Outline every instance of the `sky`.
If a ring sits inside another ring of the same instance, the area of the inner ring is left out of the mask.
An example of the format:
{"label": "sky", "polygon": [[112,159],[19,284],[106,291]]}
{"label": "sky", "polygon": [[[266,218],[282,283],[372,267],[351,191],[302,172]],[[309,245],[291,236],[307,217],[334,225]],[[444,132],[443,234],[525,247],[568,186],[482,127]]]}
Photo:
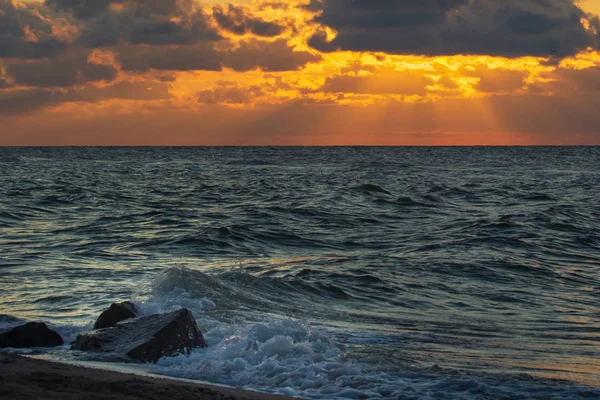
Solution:
{"label": "sky", "polygon": [[86,0],[0,0],[0,145],[600,145],[600,0]]}

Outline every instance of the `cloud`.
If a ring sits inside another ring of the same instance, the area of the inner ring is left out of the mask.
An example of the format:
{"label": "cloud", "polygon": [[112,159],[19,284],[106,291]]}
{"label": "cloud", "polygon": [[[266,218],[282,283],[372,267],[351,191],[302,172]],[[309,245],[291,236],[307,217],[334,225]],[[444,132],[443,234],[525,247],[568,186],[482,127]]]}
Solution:
{"label": "cloud", "polygon": [[481,92],[490,94],[491,93],[499,94],[506,93],[513,93],[524,87],[526,79],[531,75],[528,71],[518,70],[508,70],[501,68],[492,69],[486,66],[478,66],[473,68],[463,68],[460,70],[460,74],[465,77],[470,77],[479,78],[479,82],[475,86],[476,89]]}
{"label": "cloud", "polygon": [[150,70],[193,71],[193,70],[218,71],[225,67],[238,71],[247,71],[257,69],[265,71],[285,71],[296,70],[310,62],[320,61],[320,56],[304,51],[294,51],[285,40],[268,41],[253,39],[240,42],[239,46],[219,49],[212,43],[203,43],[192,46],[128,46],[120,49],[118,58],[121,63],[123,70],[142,72]]}
{"label": "cloud", "polygon": [[[47,0],[42,3],[28,3],[12,0],[0,0],[0,59],[12,59],[0,84],[0,89],[15,85],[45,88],[64,88],[92,82],[115,80],[119,65],[95,63],[85,58],[91,49],[115,51],[123,71],[142,73],[150,70],[171,71],[218,71],[225,67],[241,72],[258,68],[268,71],[296,70],[307,63],[320,60],[320,56],[304,51],[294,51],[285,40],[265,41],[253,39],[236,42],[220,37],[217,28],[241,35],[249,33],[257,36],[272,37],[280,35],[287,28],[274,22],[267,22],[253,15],[249,8],[231,5],[226,7],[216,6],[207,13],[196,0]],[[25,62],[24,59],[34,59],[38,62]]]}
{"label": "cloud", "polygon": [[14,87],[14,84],[11,78],[6,75],[6,70],[5,66],[1,63],[0,64],[0,90],[2,89],[6,89]]}
{"label": "cloud", "polygon": [[266,89],[265,85],[252,85],[248,87],[239,86],[235,82],[219,81],[214,89],[200,91],[197,95],[198,103],[203,104],[245,105],[252,104],[258,99],[266,95],[265,89]]}
{"label": "cloud", "polygon": [[392,54],[410,54],[434,56],[463,54],[468,55],[489,55],[510,57],[531,56],[569,56],[589,47],[598,48],[598,20],[588,15],[571,0],[383,0],[375,1],[365,0],[311,0],[306,9],[317,13],[312,21],[337,31],[337,36],[329,42],[323,30],[317,33],[308,41],[311,46],[321,51],[329,52],[337,50],[386,52]]}
{"label": "cloud", "polygon": [[422,71],[397,71],[393,69],[386,68],[382,68],[367,76],[353,75],[335,75],[326,79],[325,84],[320,90],[329,93],[349,93],[364,94],[387,95],[425,95],[427,92],[426,87],[434,83],[433,79],[424,75]]}
{"label": "cloud", "polygon": [[29,4],[8,0],[0,0],[0,58],[22,58],[35,59],[47,57],[54,57],[62,50],[66,48],[67,44],[56,37],[54,31],[55,27],[47,10],[34,4]]}
{"label": "cloud", "polygon": [[259,10],[263,11],[268,9],[277,10],[282,10],[286,11],[290,9],[291,5],[290,4],[285,2],[286,1],[264,1],[259,4]]}
{"label": "cloud", "polygon": [[250,83],[244,80],[239,81],[231,80],[219,80],[210,88],[196,93],[197,100],[198,104],[211,105],[242,106],[251,107],[262,106],[272,104],[280,104],[296,98],[289,93],[296,91],[298,88],[285,81],[281,76],[270,74],[263,74]]}
{"label": "cloud", "polygon": [[[272,38],[281,34],[288,28],[275,22],[266,22],[252,14],[250,8],[233,6],[210,8],[208,13],[194,0],[48,0],[44,2],[32,3],[16,0],[0,0],[0,105],[2,114],[20,113],[68,102],[90,102],[108,99],[109,94],[120,100],[128,84],[149,78],[148,71],[220,71],[226,68],[239,72],[259,69],[265,71],[293,71],[322,58],[315,52],[295,51],[285,39],[268,40],[250,39],[235,40],[222,37],[217,32],[225,30],[237,35],[249,34]],[[152,97],[142,96],[141,100],[152,100]],[[162,90],[162,98],[170,93]],[[134,97],[142,93],[138,90]]]}
{"label": "cloud", "polygon": [[246,71],[258,68],[264,71],[276,72],[297,70],[308,63],[320,61],[321,56],[305,51],[296,51],[288,45],[286,39],[279,39],[272,42],[254,39],[250,39],[242,42],[237,49],[229,51],[223,53],[223,65],[238,71]]}
{"label": "cloud", "polygon": [[14,87],[14,84],[6,77],[0,77],[0,89],[5,89]]}
{"label": "cloud", "polygon": [[46,0],[45,4],[59,11],[64,11],[73,13],[76,18],[86,19],[95,17],[108,11],[109,7],[113,4],[118,4],[123,3],[122,1],[106,0],[95,0],[91,1],[85,0]]}
{"label": "cloud", "polygon": [[82,32],[76,44],[83,46],[96,47],[121,44],[176,45],[190,45],[208,41],[217,41],[222,39],[217,31],[216,26],[223,30],[239,35],[250,33],[258,36],[271,37],[277,36],[284,32],[286,27],[278,23],[265,21],[253,15],[249,8],[230,4],[226,6],[218,5],[206,11],[196,0],[46,0],[45,4],[55,10],[67,13],[82,21]]}
{"label": "cloud", "polygon": [[91,53],[87,51],[80,54],[70,54],[54,59],[49,59],[33,62],[21,62],[11,63],[6,66],[6,71],[8,75],[12,77],[15,84],[19,86],[27,86],[43,88],[62,88],[85,84],[91,82],[106,81],[104,82],[112,81],[117,78],[118,70],[115,65],[109,64],[103,64],[90,57]]}
{"label": "cloud", "polygon": [[79,46],[96,47],[119,44],[180,45],[187,45],[205,41],[212,41],[219,40],[220,36],[210,24],[209,17],[199,5],[193,0],[164,1],[160,0],[101,0],[98,5],[95,0],[47,0],[47,4],[58,10],[69,11],[79,18],[84,20],[81,34],[77,41]]}
{"label": "cloud", "polygon": [[[132,119],[128,125],[145,124],[150,110],[175,117],[219,114],[220,120],[235,126],[250,144],[258,136],[265,144],[292,128],[300,139],[305,131],[314,138],[333,132],[350,132],[358,140],[366,132],[399,132],[416,137],[422,132],[435,137],[441,129],[474,132],[553,132],[555,139],[568,130],[568,114],[578,116],[573,129],[593,136],[597,126],[593,105],[600,101],[600,52],[580,50],[598,47],[599,19],[582,11],[573,0],[340,0],[223,1],[173,0],[0,0],[0,113],[3,124],[12,115],[32,113],[19,122],[42,115],[76,126],[87,118],[123,113]],[[220,123],[211,121],[216,142],[222,139]],[[194,139],[199,123],[189,123],[188,139]],[[492,57],[436,57],[438,55],[488,55]],[[97,126],[97,131],[112,133],[115,126]],[[126,140],[127,130],[119,126],[125,133],[113,138]],[[38,126],[44,128],[45,121],[40,117]],[[233,134],[226,139],[236,144]]]}
{"label": "cloud", "polygon": [[80,89],[73,89],[66,93],[66,100],[68,101],[93,103],[108,100],[141,100],[145,101],[160,100],[166,100],[171,98],[170,91],[170,83],[151,81],[122,81],[111,85],[100,87],[90,86]]}
{"label": "cloud", "polygon": [[184,14],[188,14],[197,9],[197,3],[193,0],[46,0],[45,4],[60,11],[72,12],[75,17],[82,19],[88,19],[111,13],[118,14],[118,13],[134,11],[136,16],[140,17],[157,16],[171,16]]}
{"label": "cloud", "polygon": [[542,93],[549,94],[556,96],[578,96],[600,93],[600,67],[597,66],[584,69],[576,69],[560,67],[553,71],[542,74],[542,78],[546,79],[546,82],[536,84],[535,88]]}
{"label": "cloud", "polygon": [[202,43],[192,46],[124,46],[117,49],[118,58],[124,71],[145,72],[152,69],[166,71],[190,71],[194,70],[217,71],[221,70],[222,59],[212,43]]}
{"label": "cloud", "polygon": [[217,6],[213,7],[213,16],[220,27],[225,30],[238,35],[242,35],[250,33],[258,36],[269,37],[274,37],[280,35],[285,31],[286,27],[277,23],[265,21],[252,15],[251,11],[246,7],[229,4],[227,7],[221,6]]}
{"label": "cloud", "polygon": [[[192,110],[159,109],[133,116],[129,113],[96,112],[88,118],[64,118],[64,114],[48,111],[29,115],[25,118],[4,118],[3,125],[7,133],[0,138],[3,144],[24,145],[38,144],[163,145],[334,145],[338,144],[375,145],[389,145],[558,144],[600,144],[600,117],[596,105],[597,95],[583,104],[558,102],[549,97],[541,96],[529,99],[525,96],[491,96],[484,99],[461,99],[447,98],[435,103],[412,104],[396,102],[388,105],[383,113],[380,108],[313,104],[291,101],[276,105],[263,105],[252,108],[205,105]],[[533,118],[541,114],[543,118]]]}
{"label": "cloud", "polygon": [[39,88],[8,90],[0,91],[0,115],[12,115],[25,113],[70,102],[79,103],[95,103],[103,101],[120,100],[139,100],[143,101],[166,100],[171,97],[169,92],[170,84],[158,82],[129,82],[125,81],[102,87],[89,86],[80,88],[72,88],[65,90],[60,90]]}
{"label": "cloud", "polygon": [[63,101],[64,94],[60,92],[41,89],[22,89],[18,90],[0,90],[0,115],[10,115],[19,114],[57,104]]}

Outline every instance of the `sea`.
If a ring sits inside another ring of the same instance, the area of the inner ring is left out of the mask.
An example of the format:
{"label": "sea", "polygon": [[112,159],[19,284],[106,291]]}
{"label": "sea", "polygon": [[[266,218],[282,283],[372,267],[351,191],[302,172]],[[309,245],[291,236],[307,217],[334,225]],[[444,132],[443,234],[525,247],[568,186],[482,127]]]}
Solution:
{"label": "sea", "polygon": [[[0,148],[0,328],[34,320],[45,321],[65,338],[67,345],[52,349],[4,349],[54,360],[124,366],[141,372],[314,399],[600,399],[600,147],[257,147],[109,148],[79,147],[11,148]],[[98,315],[114,301],[133,300],[145,316],[186,307],[192,311],[210,346],[187,355],[161,359],[156,365],[130,363],[120,355],[84,353],[70,350],[69,343],[92,326]]]}

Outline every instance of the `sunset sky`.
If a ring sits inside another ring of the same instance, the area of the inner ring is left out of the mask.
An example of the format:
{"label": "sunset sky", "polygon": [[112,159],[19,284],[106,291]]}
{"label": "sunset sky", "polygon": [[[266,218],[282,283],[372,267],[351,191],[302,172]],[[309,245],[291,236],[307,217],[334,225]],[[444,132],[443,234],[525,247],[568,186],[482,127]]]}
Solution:
{"label": "sunset sky", "polygon": [[203,0],[0,0],[0,145],[467,145],[600,144],[600,0]]}

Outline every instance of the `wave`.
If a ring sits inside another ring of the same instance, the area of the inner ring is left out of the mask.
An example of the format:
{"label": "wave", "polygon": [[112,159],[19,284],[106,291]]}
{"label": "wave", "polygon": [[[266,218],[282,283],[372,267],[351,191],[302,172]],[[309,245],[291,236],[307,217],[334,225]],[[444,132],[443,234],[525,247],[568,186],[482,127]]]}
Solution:
{"label": "wave", "polygon": [[395,203],[396,203],[402,206],[409,207],[435,207],[435,205],[425,203],[417,201],[408,196],[401,196],[396,199]]}
{"label": "wave", "polygon": [[361,184],[363,185],[356,186],[354,189],[368,193],[374,193],[391,195],[392,193],[378,185],[374,184]]}
{"label": "wave", "polygon": [[7,327],[17,325],[17,324],[25,322],[23,319],[15,317],[11,315],[4,314],[0,314],[0,329],[3,329]]}
{"label": "wave", "polygon": [[[6,149],[0,149],[0,160],[17,156],[20,162],[0,163],[0,224],[1,236],[0,313],[47,320],[69,335],[85,327],[109,302],[134,298],[147,313],[186,306],[192,310],[215,347],[197,353],[172,373],[236,384],[240,382],[309,397],[437,398],[447,393],[447,398],[552,398],[551,385],[559,387],[556,398],[568,398],[568,383],[537,381],[537,397],[528,378],[508,378],[508,372],[527,372],[544,377],[565,377],[598,385],[597,355],[576,355],[599,341],[594,324],[597,318],[600,251],[597,149],[560,150],[548,149],[360,149]],[[480,374],[482,370],[503,372],[491,378]],[[225,267],[243,258],[243,268]]]}
{"label": "wave", "polygon": [[[370,353],[367,346],[386,346],[392,341],[407,340],[401,336],[396,337],[366,332],[358,334],[324,327],[306,318],[308,308],[320,303],[331,312],[332,302],[341,292],[324,284],[324,274],[306,268],[299,270],[293,279],[255,276],[236,270],[213,274],[182,268],[169,268],[160,273],[133,298],[144,314],[169,311],[182,307],[191,308],[209,345],[207,349],[197,349],[189,356],[163,358],[155,365],[130,365],[131,369],[172,377],[204,381],[274,393],[316,399],[390,399],[407,398],[430,399],[465,399],[516,398],[528,400],[544,398],[579,400],[600,397],[600,389],[570,382],[536,378],[525,374],[517,375],[461,371],[416,363],[410,360],[391,359],[380,353]],[[118,361],[118,358],[69,351],[67,344],[50,354],[54,359],[105,361]],[[91,329],[91,321],[85,326],[53,326],[69,341],[82,331]],[[356,276],[364,284],[382,284],[381,280],[363,271]],[[22,320],[0,314],[0,324],[4,321],[13,325]],[[449,343],[450,337],[430,337],[431,343]],[[338,274],[336,282],[347,280],[349,275]],[[507,293],[508,300],[515,301],[517,293]],[[348,337],[345,343],[339,340],[339,335]],[[310,283],[306,278],[316,278]],[[292,308],[294,301],[299,307]]]}
{"label": "wave", "polygon": [[[535,378],[528,375],[511,375],[461,372],[437,367],[392,363],[384,356],[363,354],[359,355],[347,350],[344,344],[336,340],[336,332],[313,325],[302,318],[306,303],[292,314],[289,308],[274,307],[274,301],[286,302],[283,292],[293,299],[295,295],[306,290],[307,284],[299,280],[286,280],[253,276],[237,271],[211,275],[197,271],[176,268],[164,271],[150,284],[147,299],[137,302],[145,312],[167,311],[182,306],[192,307],[209,344],[208,348],[194,351],[190,357],[181,356],[163,359],[149,371],[161,375],[206,381],[287,395],[318,399],[376,398],[381,399],[413,398],[426,399],[478,399],[501,398],[537,399],[544,397],[556,399],[583,399],[600,395],[600,390],[569,382]],[[355,337],[349,341],[358,346],[384,344],[391,340],[373,333],[370,337]],[[318,293],[309,290],[311,296],[319,296],[322,302],[328,297],[336,297],[335,293],[326,290]],[[258,316],[255,311],[267,304],[271,307]],[[304,269],[296,276],[310,276],[315,274]],[[376,282],[372,277],[366,276],[362,280]],[[232,315],[224,312],[237,311]]]}
{"label": "wave", "polygon": [[517,199],[521,201],[542,202],[555,202],[558,200],[555,197],[545,193],[523,193],[525,194],[520,194],[514,197]]}
{"label": "wave", "polygon": [[[245,310],[253,312],[277,312],[281,314],[296,315],[301,309],[310,309],[314,312],[325,308],[322,302],[330,300],[350,299],[351,295],[339,286],[320,281],[311,282],[292,277],[282,278],[274,278],[262,276],[255,276],[239,270],[234,270],[214,275],[183,268],[169,268],[158,276],[152,283],[150,287],[152,297],[166,298],[171,297],[174,292],[194,302],[199,299],[205,299],[209,302],[201,302],[198,311],[202,312],[206,311],[206,305],[215,304],[214,308],[219,311],[236,311],[241,307]],[[191,304],[192,310],[196,306]]]}

